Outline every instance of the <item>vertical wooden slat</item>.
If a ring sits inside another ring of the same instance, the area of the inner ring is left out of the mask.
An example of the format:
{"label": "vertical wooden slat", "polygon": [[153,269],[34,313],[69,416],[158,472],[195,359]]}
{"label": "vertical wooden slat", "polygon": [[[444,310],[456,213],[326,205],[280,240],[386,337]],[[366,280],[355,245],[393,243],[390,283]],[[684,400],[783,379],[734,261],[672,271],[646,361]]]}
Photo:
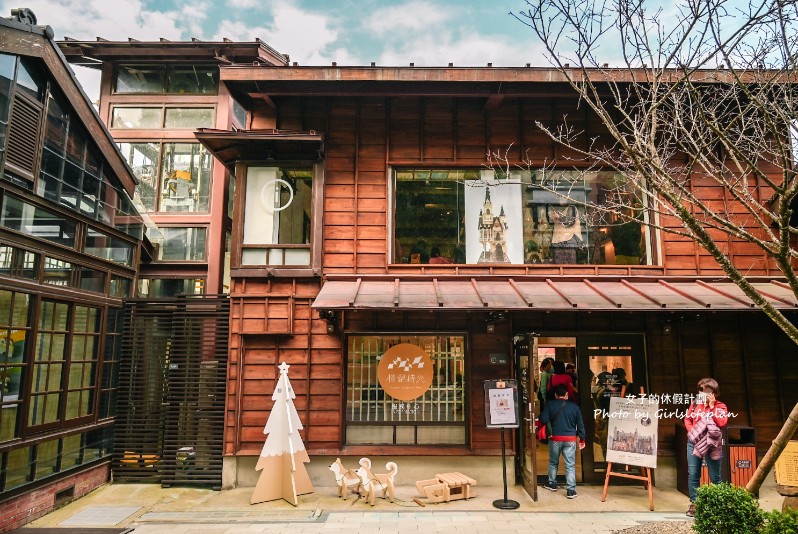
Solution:
{"label": "vertical wooden slat", "polygon": [[196,484],[221,488],[225,397],[229,331],[229,299],[225,296],[206,296],[198,295],[151,301],[135,300],[126,302],[120,371],[120,392],[112,470],[117,481],[159,482],[166,486],[174,484]]}

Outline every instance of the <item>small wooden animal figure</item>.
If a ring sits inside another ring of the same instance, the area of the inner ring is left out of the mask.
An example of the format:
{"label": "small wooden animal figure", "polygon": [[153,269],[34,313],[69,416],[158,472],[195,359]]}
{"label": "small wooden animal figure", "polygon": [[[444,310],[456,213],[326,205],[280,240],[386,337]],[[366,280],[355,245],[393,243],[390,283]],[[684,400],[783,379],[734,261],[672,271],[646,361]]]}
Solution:
{"label": "small wooden animal figure", "polygon": [[391,502],[394,502],[395,489],[394,480],[398,470],[397,464],[393,462],[387,462],[386,467],[388,473],[375,475],[371,471],[371,461],[367,458],[363,458],[359,461],[360,467],[356,472],[361,482],[361,486],[365,493],[366,499],[373,507],[375,504],[375,499],[378,491],[382,491],[383,499],[387,495]]}
{"label": "small wooden animal figure", "polygon": [[353,470],[345,468],[339,458],[329,466],[329,470],[333,472],[337,483],[339,487],[339,496],[345,500],[348,496],[350,492],[357,493],[358,497],[360,497],[361,481],[357,473]]}

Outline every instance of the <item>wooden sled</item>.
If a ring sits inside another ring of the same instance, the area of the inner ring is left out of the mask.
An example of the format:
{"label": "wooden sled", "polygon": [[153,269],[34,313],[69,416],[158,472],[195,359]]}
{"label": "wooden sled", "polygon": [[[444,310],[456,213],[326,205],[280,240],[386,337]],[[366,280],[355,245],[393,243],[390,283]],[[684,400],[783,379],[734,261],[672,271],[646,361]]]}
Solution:
{"label": "wooden sled", "polygon": [[[471,490],[471,486],[477,485],[477,481],[458,472],[436,474],[434,479],[422,480],[416,482],[416,487],[420,495],[426,498],[428,503],[440,503],[463,499],[467,499],[477,496]],[[415,501],[423,505],[419,499]]]}

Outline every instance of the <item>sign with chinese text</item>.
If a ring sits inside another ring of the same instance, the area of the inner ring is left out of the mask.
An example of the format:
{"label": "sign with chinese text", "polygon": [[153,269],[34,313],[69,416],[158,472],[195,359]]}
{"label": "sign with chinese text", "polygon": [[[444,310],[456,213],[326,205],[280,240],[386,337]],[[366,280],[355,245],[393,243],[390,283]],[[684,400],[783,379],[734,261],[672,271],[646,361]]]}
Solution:
{"label": "sign with chinese text", "polygon": [[434,375],[432,362],[426,351],[419,346],[407,343],[402,343],[392,347],[383,354],[378,367],[378,376],[379,384],[386,393],[395,399],[406,401],[419,398],[430,388]]}
{"label": "sign with chinese text", "polygon": [[484,382],[485,392],[485,406],[486,428],[516,428],[519,426],[518,409],[518,389],[516,380],[488,380]]}
{"label": "sign with chinese text", "polygon": [[790,441],[784,449],[776,462],[775,470],[776,474],[776,480],[777,484],[788,486],[798,486],[798,441]]}

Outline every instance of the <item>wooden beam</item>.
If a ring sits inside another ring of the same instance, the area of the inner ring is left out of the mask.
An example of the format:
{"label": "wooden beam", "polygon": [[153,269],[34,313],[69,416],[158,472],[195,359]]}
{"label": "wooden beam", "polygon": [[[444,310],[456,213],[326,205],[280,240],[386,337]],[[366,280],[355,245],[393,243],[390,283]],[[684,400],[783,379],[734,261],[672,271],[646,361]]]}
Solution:
{"label": "wooden beam", "polygon": [[485,307],[489,306],[489,303],[487,299],[483,296],[478,287],[477,282],[475,278],[471,278],[470,280],[473,288],[476,294],[481,301],[482,301],[483,307]]}
{"label": "wooden beam", "polygon": [[558,295],[565,301],[575,309],[578,305],[564,294],[554,283],[551,279],[546,279],[546,284]]}
{"label": "wooden beam", "polygon": [[600,296],[617,308],[621,308],[622,307],[621,303],[617,302],[611,298],[599,289],[590,281],[586,279],[583,279],[583,282],[591,289]]}

